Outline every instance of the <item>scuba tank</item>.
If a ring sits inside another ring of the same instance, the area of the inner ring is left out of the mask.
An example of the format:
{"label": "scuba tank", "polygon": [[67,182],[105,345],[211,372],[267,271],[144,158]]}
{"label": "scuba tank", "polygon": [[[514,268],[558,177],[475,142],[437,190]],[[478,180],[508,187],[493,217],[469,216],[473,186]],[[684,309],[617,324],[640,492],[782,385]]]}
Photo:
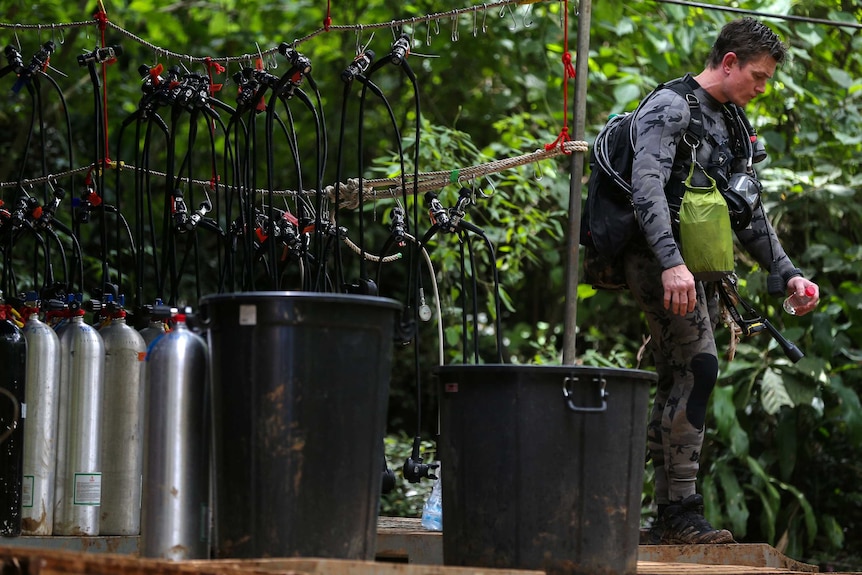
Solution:
{"label": "scuba tank", "polygon": [[58,450],[55,495],[54,535],[99,535],[99,507],[101,503],[101,474],[100,441],[104,386],[105,346],[97,330],[83,321],[84,309],[76,309],[60,337],[61,348],[60,409],[58,420]]}
{"label": "scuba tank", "polygon": [[24,434],[23,478],[26,487],[22,510],[22,533],[26,535],[51,535],[53,530],[55,478],[57,450],[57,433],[60,381],[60,340],[56,332],[38,318],[36,311],[32,310],[25,323],[23,333],[27,343],[26,382],[26,398],[28,421]]}
{"label": "scuba tank", "polygon": [[151,319],[148,323],[147,327],[140,329],[140,333],[144,340],[146,346],[149,347],[153,342],[155,340],[165,334],[167,330],[164,321]]}
{"label": "scuba tank", "polygon": [[11,306],[5,304],[0,293],[0,535],[11,537],[20,536],[22,529],[22,484],[24,419],[26,415],[25,392],[25,381],[27,346],[22,330],[12,320],[14,313]]}
{"label": "scuba tank", "polygon": [[138,331],[126,323],[126,311],[109,303],[105,311],[112,321],[99,330],[105,346],[105,358],[103,412],[101,439],[102,485],[99,535],[137,535],[140,531],[140,514],[142,467],[142,398],[141,367],[146,351],[144,339]]}
{"label": "scuba tank", "polygon": [[187,327],[186,316],[171,309],[176,321],[175,327],[152,343],[147,354],[146,409],[145,422],[140,556],[174,560],[207,559],[209,555],[209,399],[207,393],[207,370],[208,354],[205,340]]}

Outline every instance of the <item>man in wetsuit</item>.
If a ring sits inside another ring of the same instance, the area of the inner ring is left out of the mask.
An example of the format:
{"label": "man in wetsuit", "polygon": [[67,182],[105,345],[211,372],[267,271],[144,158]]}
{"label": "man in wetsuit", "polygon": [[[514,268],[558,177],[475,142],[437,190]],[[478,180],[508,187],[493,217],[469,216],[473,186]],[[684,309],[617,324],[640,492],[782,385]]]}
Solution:
{"label": "man in wetsuit", "polygon": [[[717,282],[695,279],[681,255],[678,220],[683,188],[692,160],[692,143],[702,171],[696,169],[694,185],[709,186],[708,172],[726,190],[734,176],[756,178],[751,167],[752,146],[742,141],[748,134],[740,134],[739,110],[761,93],[788,52],[786,46],[771,29],[748,16],[725,24],[712,48],[703,72],[687,77],[701,108],[704,136],[699,143],[686,136],[691,120],[690,103],[677,90],[659,89],[639,109],[634,121],[634,156],[632,172],[633,203],[643,237],[630,243],[624,258],[627,285],[647,318],[658,379],[657,391],[648,426],[648,446],[655,471],[655,494],[659,514],[650,531],[651,543],[674,544],[727,543],[735,541],[728,530],[714,528],[703,516],[703,497],[695,491],[708,401],[719,372],[714,330],[719,321]],[[810,313],[820,296],[816,285],[804,278],[785,253],[759,201],[749,205],[750,211],[733,225],[739,244],[780,280],[788,293],[801,292],[813,285],[817,294],[798,313]]]}

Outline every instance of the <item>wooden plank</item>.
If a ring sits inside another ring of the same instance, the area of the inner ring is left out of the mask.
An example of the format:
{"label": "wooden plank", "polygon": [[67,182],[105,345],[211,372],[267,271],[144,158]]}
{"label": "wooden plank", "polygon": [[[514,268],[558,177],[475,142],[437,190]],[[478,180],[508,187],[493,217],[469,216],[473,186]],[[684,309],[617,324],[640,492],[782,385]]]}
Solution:
{"label": "wooden plank", "polygon": [[[315,558],[285,558],[172,561],[141,558],[131,555],[26,548],[0,545],[0,573],[25,573],[29,575],[192,575],[330,575],[544,575],[542,571],[449,566]],[[690,553],[678,561],[660,561],[638,560],[637,575],[811,575],[811,566],[800,564],[806,569],[800,570],[793,564],[784,567],[729,564],[710,564],[699,562],[703,556],[713,560],[722,555],[716,546],[701,546],[697,554]],[[723,556],[729,561],[733,560],[732,550],[740,545],[728,545]],[[673,549],[665,549],[669,554]]]}
{"label": "wooden plank", "polygon": [[777,568],[793,571],[811,573],[819,571],[817,566],[807,564],[788,558],[773,547],[766,544],[735,544],[697,545],[640,545],[638,551],[638,560],[662,563],[696,563],[702,565],[734,565]]}
{"label": "wooden plank", "polygon": [[757,567],[738,565],[709,565],[690,563],[674,563],[643,561],[638,561],[637,575],[794,575],[800,572],[785,569],[768,567]]}
{"label": "wooden plank", "polygon": [[270,575],[288,573],[301,573],[305,575],[480,575],[544,575],[544,571],[536,570],[494,569],[490,568],[425,565],[415,565],[400,563],[314,558],[271,558],[265,559],[194,561],[183,562],[182,571],[196,572],[201,568],[224,569],[224,573],[238,573],[237,569],[250,570],[245,572]]}

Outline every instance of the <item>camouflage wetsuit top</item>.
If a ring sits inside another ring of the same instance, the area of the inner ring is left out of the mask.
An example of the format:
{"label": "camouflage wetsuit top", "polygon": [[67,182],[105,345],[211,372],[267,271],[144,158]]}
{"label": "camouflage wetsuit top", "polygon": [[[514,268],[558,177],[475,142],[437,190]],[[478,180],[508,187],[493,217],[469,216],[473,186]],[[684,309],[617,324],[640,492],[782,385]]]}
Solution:
{"label": "camouflage wetsuit top", "polygon": [[[671,213],[665,191],[667,181],[683,181],[690,171],[690,150],[681,140],[690,120],[691,113],[685,98],[671,89],[657,91],[641,108],[635,120],[636,141],[632,175],[633,201],[645,241],[632,241],[625,256],[626,281],[649,323],[652,350],[658,376],[658,387],[648,427],[648,444],[655,471],[657,504],[676,502],[694,494],[708,399],[717,379],[718,364],[714,333],[719,320],[717,291],[713,282],[696,282],[697,303],[693,312],[676,316],[663,307],[662,271],[684,263],[672,223],[676,215]],[[784,281],[799,273],[786,255],[762,209],[758,206],[748,227],[736,232],[739,243],[768,271],[774,258]],[[705,136],[697,151],[698,162],[704,167],[715,164],[714,149],[727,146],[730,136],[721,105],[699,86],[694,92],[700,102],[703,118]],[[735,158],[724,165],[728,173],[747,161]],[[706,178],[694,170],[702,178],[695,185],[706,186]]]}

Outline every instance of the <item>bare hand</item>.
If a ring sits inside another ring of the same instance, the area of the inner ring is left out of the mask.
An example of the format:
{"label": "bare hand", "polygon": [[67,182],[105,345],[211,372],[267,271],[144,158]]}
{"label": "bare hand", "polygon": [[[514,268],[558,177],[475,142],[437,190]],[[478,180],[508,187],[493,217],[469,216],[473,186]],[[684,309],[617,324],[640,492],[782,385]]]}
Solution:
{"label": "bare hand", "polygon": [[815,290],[814,296],[806,303],[795,308],[797,315],[804,315],[814,310],[819,302],[819,286],[801,276],[796,276],[789,279],[787,283],[787,291],[788,295],[795,293],[803,294],[808,286],[813,286]]}
{"label": "bare hand", "polygon": [[697,300],[694,277],[688,269],[686,265],[682,264],[677,266],[664,270],[661,277],[664,290],[664,307],[675,314],[682,315],[692,312],[695,308]]}

